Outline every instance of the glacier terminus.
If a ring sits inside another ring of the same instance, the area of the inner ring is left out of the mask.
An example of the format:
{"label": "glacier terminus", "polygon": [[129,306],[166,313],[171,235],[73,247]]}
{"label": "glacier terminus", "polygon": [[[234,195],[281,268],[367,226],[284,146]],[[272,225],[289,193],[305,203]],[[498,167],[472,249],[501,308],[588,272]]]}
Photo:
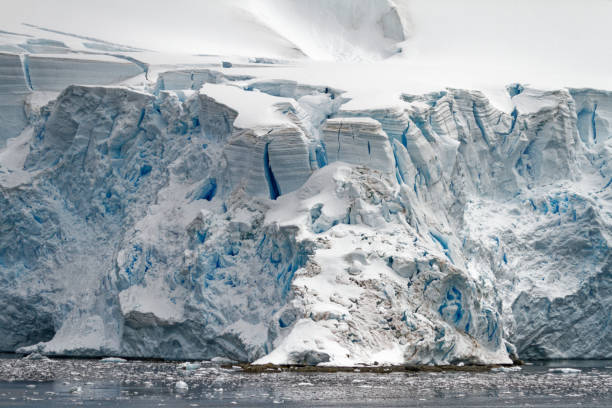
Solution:
{"label": "glacier terminus", "polygon": [[0,351],[51,355],[191,359],[222,357],[241,362],[330,366],[387,365],[511,364],[518,359],[612,359],[612,92],[588,84],[552,85],[503,76],[499,84],[474,83],[455,77],[439,87],[430,67],[402,65],[427,53],[411,52],[411,39],[419,37],[418,15],[410,20],[403,1],[268,1],[235,5],[241,12],[217,11],[251,29],[254,54],[236,47],[224,55],[195,53],[183,57],[35,24],[0,27],[0,311]]}

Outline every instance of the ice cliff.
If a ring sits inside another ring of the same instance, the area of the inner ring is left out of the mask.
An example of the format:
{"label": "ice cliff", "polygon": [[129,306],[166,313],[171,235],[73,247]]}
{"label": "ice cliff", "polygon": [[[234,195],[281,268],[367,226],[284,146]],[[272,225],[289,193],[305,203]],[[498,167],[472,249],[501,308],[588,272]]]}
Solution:
{"label": "ice cliff", "polygon": [[[28,126],[0,152],[0,262],[1,284],[0,349],[71,355],[112,355],[175,358],[208,358],[220,355],[247,361],[311,364],[509,362],[512,354],[525,358],[602,358],[612,356],[609,327],[611,296],[611,150],[612,93],[585,89],[545,91],[512,86],[514,110],[509,114],[497,110],[481,92],[453,89],[425,95],[405,95],[388,109],[344,110],[342,92],[331,88],[227,76],[207,70],[190,73],[186,82],[167,72],[144,93],[121,87],[69,86],[46,105],[27,111]],[[26,91],[16,69],[6,69],[16,79],[2,89]],[[203,83],[192,91],[195,76]],[[20,60],[7,58],[7,67]]]}
{"label": "ice cliff", "polygon": [[[418,70],[397,58],[409,35],[409,21],[393,1],[377,0],[351,3],[318,1],[307,11],[300,2],[269,0],[243,4],[259,22],[238,27],[267,27],[252,34],[259,39],[277,34],[272,43],[299,59],[206,55],[169,57],[153,52],[36,26],[17,27],[25,32],[0,31],[0,309],[0,351],[39,352],[49,355],[151,357],[200,360],[220,356],[242,361],[327,365],[509,363],[513,359],[612,358],[612,93],[589,88],[539,87],[514,83],[496,90],[442,86],[418,88]],[[377,64],[315,63],[304,56],[350,60],[390,58]]]}

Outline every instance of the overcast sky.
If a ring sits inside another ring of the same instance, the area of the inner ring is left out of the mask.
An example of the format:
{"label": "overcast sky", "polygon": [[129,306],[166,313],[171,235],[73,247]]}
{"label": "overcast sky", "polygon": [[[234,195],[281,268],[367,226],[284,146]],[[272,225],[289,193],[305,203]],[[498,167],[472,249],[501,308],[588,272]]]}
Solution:
{"label": "overcast sky", "polygon": [[[456,55],[511,59],[524,58],[568,64],[608,64],[612,59],[612,22],[612,2],[608,0],[477,0],[467,1],[445,0],[397,0],[407,3],[406,7],[414,24],[414,36],[408,45],[416,50],[415,55],[430,58],[445,58]],[[60,30],[92,36],[118,43],[163,51],[198,53],[231,52],[246,43],[256,54],[258,45],[273,41],[282,42],[277,35],[264,29],[253,30],[253,26],[262,27],[262,23],[253,20],[247,12],[231,6],[268,0],[12,0],[0,0],[2,5],[0,15],[0,29],[18,31],[20,23],[26,22]]]}

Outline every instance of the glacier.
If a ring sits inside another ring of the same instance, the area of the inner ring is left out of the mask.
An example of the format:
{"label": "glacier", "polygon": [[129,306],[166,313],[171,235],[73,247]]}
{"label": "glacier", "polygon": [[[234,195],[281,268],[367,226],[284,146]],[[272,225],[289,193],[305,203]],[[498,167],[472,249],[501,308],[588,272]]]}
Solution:
{"label": "glacier", "polygon": [[[380,89],[381,98],[370,98],[373,91],[335,80],[327,65],[235,56],[202,56],[197,63],[169,64],[153,54],[99,40],[28,26],[41,39],[0,31],[0,299],[0,351],[53,355],[210,359],[217,357],[259,363],[351,366],[358,364],[507,364],[520,359],[611,359],[612,250],[612,92],[578,87],[539,88],[523,83],[507,83],[502,93],[448,86],[420,93],[395,81],[394,65],[377,65],[369,74],[388,68],[392,90]],[[370,2],[367,8],[353,10],[358,21],[366,10],[379,12],[381,43],[366,43],[357,48],[387,57],[409,35],[391,2]],[[304,43],[303,33],[287,32],[287,39],[308,55],[329,52]],[[295,9],[262,9],[280,33],[288,28],[279,24]],[[336,52],[343,56],[354,49],[342,42]],[[304,67],[314,72],[311,81],[298,71]],[[354,44],[363,32],[357,31],[350,39]],[[356,22],[338,20],[343,28]],[[285,16],[274,21],[272,10]]]}

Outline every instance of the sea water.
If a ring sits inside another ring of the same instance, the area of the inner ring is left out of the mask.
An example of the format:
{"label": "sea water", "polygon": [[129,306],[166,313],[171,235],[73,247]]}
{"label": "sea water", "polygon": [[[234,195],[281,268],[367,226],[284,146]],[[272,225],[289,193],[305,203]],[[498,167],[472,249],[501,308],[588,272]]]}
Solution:
{"label": "sea water", "polygon": [[322,373],[289,372],[270,369],[260,373],[246,373],[238,366],[220,365],[209,362],[182,364],[177,362],[129,361],[103,362],[99,360],[75,359],[51,359],[29,360],[5,356],[0,361],[0,407],[60,407],[69,406],[92,407],[204,407],[264,406],[319,407],[459,407],[466,406],[489,407],[524,406],[537,407],[612,407],[612,361],[562,361],[524,365],[520,369],[477,372],[401,372],[380,373],[364,372],[358,369],[348,372]]}

